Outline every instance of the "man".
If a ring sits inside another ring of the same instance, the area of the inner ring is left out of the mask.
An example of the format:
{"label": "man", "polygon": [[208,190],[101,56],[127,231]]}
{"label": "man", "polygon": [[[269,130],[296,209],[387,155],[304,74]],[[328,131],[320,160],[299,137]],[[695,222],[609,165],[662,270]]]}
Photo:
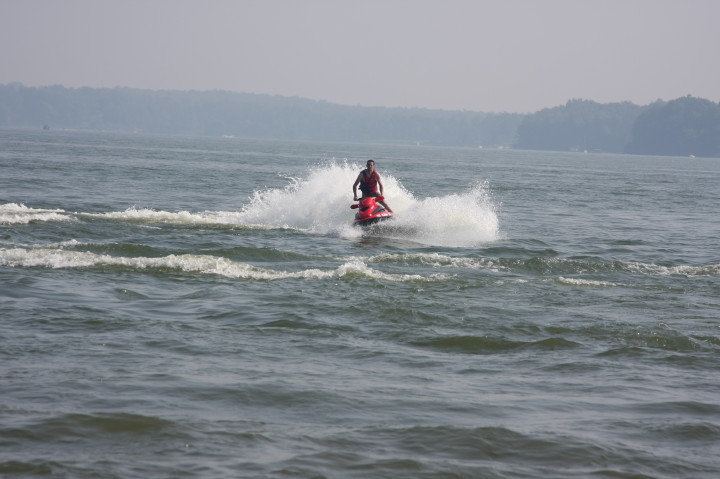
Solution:
{"label": "man", "polygon": [[[368,160],[366,164],[367,168],[361,171],[353,185],[353,193],[355,201],[359,200],[356,190],[359,184],[362,193],[362,197],[375,197],[382,196],[384,188],[380,175],[375,168],[375,160]],[[379,202],[388,212],[392,213],[392,210],[384,200]]]}

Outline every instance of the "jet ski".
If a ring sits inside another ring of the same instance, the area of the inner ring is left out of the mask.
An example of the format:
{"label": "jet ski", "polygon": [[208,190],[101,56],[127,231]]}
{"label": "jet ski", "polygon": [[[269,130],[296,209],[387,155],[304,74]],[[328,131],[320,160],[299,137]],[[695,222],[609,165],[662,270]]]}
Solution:
{"label": "jet ski", "polygon": [[354,226],[365,227],[392,218],[393,213],[386,210],[379,202],[383,200],[384,196],[379,196],[377,197],[363,197],[356,204],[352,204],[349,208],[360,210],[355,214]]}

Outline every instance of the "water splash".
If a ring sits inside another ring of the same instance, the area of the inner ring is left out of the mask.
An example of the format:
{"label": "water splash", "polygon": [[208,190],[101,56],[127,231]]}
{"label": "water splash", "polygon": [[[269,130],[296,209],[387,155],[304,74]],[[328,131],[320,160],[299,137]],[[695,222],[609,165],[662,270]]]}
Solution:
{"label": "water splash", "polygon": [[[394,219],[364,233],[402,239],[438,246],[474,246],[498,240],[499,224],[495,205],[489,193],[488,185],[483,183],[475,184],[462,193],[419,199],[406,189],[396,177],[383,173],[386,200],[395,212]],[[354,213],[348,208],[352,202],[352,184],[363,166],[347,162],[342,163],[332,162],[315,167],[306,177],[288,177],[289,184],[283,188],[256,191],[250,201],[243,209],[238,219],[249,224],[288,227],[321,234],[332,234],[349,238],[361,236],[364,232],[351,226]]]}

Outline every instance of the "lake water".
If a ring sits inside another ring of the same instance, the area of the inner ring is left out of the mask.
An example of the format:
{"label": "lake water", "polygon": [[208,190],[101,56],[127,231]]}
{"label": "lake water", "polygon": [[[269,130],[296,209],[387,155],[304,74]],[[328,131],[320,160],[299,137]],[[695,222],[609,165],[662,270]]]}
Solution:
{"label": "lake water", "polygon": [[[62,131],[0,131],[0,477],[145,478],[720,478],[720,160],[713,159],[371,145],[278,142]],[[352,227],[352,183],[367,159],[376,159],[395,218],[367,232]]]}

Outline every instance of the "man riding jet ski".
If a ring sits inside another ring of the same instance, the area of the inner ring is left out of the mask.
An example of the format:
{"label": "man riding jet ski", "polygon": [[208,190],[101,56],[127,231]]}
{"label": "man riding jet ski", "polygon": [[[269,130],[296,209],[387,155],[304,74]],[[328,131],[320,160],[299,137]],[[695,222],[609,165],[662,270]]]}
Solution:
{"label": "man riding jet ski", "polygon": [[[361,171],[358,176],[353,185],[353,190],[354,200],[360,202],[351,206],[351,208],[361,210],[356,214],[355,225],[368,225],[392,217],[393,211],[384,200],[383,191],[384,187],[380,175],[375,168],[375,164],[374,160],[368,160],[366,164],[367,168]],[[358,198],[356,190],[359,184],[362,194],[362,198]]]}

